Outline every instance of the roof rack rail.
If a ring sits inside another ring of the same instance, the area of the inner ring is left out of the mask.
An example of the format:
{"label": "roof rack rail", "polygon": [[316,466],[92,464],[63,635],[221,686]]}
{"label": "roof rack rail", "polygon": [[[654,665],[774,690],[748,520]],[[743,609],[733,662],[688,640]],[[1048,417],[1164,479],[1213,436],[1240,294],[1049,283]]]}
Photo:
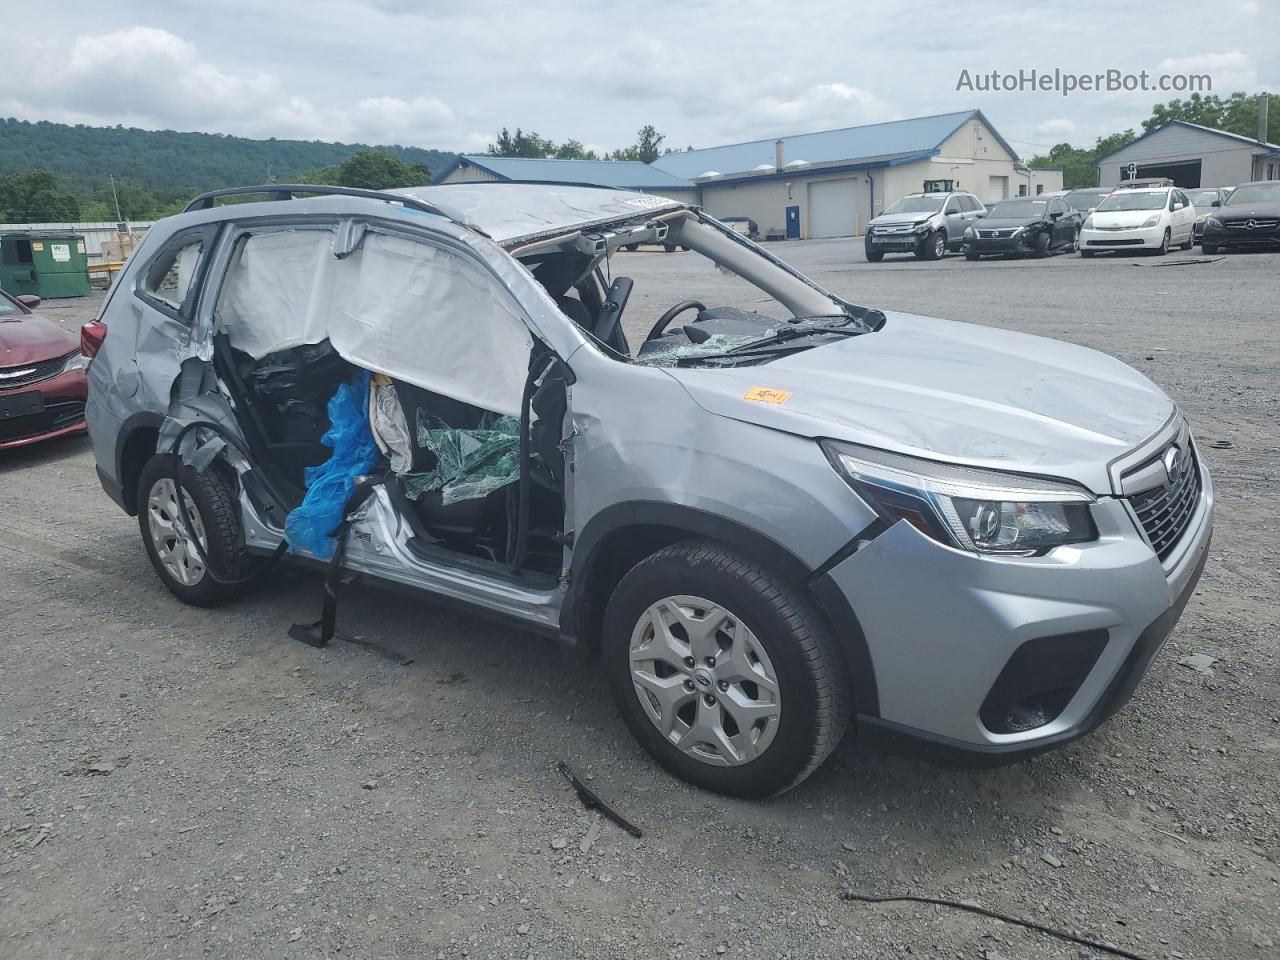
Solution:
{"label": "roof rack rail", "polygon": [[265,194],[272,200],[295,200],[297,193],[361,197],[399,203],[405,207],[451,219],[448,214],[431,204],[408,196],[388,192],[341,186],[300,184],[267,184],[226,188],[201,193],[192,199],[185,208],[184,212],[212,209],[217,198],[231,196]]}

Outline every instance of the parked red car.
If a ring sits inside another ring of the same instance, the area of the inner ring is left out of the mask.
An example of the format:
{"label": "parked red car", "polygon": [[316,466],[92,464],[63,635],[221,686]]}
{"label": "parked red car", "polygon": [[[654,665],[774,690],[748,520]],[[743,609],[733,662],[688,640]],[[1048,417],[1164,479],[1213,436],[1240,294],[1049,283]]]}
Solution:
{"label": "parked red car", "polygon": [[0,449],[21,446],[58,436],[84,432],[86,428],[84,416],[87,387],[85,371],[89,359],[82,355],[77,336],[31,310],[41,302],[37,296],[12,296],[0,290]]}

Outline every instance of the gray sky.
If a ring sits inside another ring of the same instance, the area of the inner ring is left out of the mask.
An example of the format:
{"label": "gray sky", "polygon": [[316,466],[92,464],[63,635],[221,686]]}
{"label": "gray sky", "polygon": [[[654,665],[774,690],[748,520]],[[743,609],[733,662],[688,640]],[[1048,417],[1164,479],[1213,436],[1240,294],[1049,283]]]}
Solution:
{"label": "gray sky", "polygon": [[630,144],[641,124],[654,123],[672,146],[703,146],[979,107],[1026,158],[1061,140],[1087,146],[1098,136],[1140,124],[1152,104],[1186,94],[1153,92],[1085,93],[956,91],[959,74],[1026,69],[1210,74],[1215,94],[1280,88],[1280,3],[1275,0],[1167,0],[1156,7],[1080,0],[1003,9],[993,1],[932,3],[847,0],[781,3],[776,0],[648,0],[627,4],[597,0],[431,2],[408,0],[119,0],[96,5],[91,17],[80,4],[50,1],[6,5],[6,78],[0,97],[0,116],[294,138],[411,144],[448,150],[481,151],[503,124],[604,149]]}

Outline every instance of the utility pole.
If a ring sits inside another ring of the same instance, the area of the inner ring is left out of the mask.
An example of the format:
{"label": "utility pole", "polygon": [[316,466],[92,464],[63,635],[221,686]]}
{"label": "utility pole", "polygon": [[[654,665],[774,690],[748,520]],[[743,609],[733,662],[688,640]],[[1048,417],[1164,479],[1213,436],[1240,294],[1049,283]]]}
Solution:
{"label": "utility pole", "polygon": [[113,175],[109,174],[114,204],[117,216],[117,222],[123,222],[118,200],[118,198]]}

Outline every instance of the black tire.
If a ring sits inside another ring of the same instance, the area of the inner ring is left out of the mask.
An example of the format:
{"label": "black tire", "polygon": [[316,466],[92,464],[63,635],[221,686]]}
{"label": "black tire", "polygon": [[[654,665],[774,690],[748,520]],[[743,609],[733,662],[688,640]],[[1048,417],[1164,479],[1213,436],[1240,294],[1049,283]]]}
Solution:
{"label": "black tire", "polygon": [[664,251],[668,253],[676,251],[677,245],[673,243],[664,243],[663,246]]}
{"label": "black tire", "polygon": [[1201,253],[1207,255],[1216,255],[1220,249],[1217,245],[1206,243],[1202,239],[1201,246]]}
{"label": "black tire", "polygon": [[[615,702],[633,736],[671,773],[701,788],[733,796],[755,798],[770,796],[791,788],[817,769],[841,740],[851,717],[852,701],[845,669],[825,622],[799,591],[746,557],[716,543],[689,540],[662,549],[633,567],[616,587],[605,611],[602,641],[603,664]],[[733,766],[716,766],[683,752],[662,734],[641,705],[631,674],[630,651],[633,631],[650,606],[667,597],[696,596],[721,605],[753,633],[775,670],[781,708],[772,740],[755,759]]]}
{"label": "black tire", "polygon": [[1031,254],[1032,257],[1037,259],[1044,258],[1049,254],[1051,238],[1048,233],[1042,232],[1037,235]]}
{"label": "black tire", "polygon": [[1095,256],[1096,251],[1084,249],[1079,250],[1081,258],[1091,258]]}
{"label": "black tire", "polygon": [[964,252],[965,259],[972,262],[980,260],[980,255],[976,250],[970,249],[965,249]]}
{"label": "black tire", "polygon": [[1164,256],[1168,254],[1171,242],[1171,230],[1167,228],[1162,238],[1161,246],[1153,252],[1155,256]]}
{"label": "black tire", "polygon": [[633,252],[639,249],[639,243],[625,244],[622,249],[629,252]]}
{"label": "black tire", "polygon": [[152,536],[152,512],[149,503],[153,488],[162,481],[172,480],[172,458],[167,455],[156,455],[146,464],[140,475],[138,491],[138,520],[144,546],[155,570],[167,589],[184,603],[204,607],[217,605],[240,595],[247,587],[247,583],[228,583],[219,580],[241,580],[248,572],[252,561],[245,550],[239,506],[231,484],[213,469],[198,472],[184,465],[180,470],[181,484],[189,507],[197,512],[205,533],[205,553],[220,579],[216,580],[206,571],[195,583],[182,583],[162,563]]}
{"label": "black tire", "polygon": [[936,230],[927,235],[917,248],[916,254],[919,259],[938,260],[945,256],[947,249],[947,238],[944,230]]}
{"label": "black tire", "polygon": [[1192,250],[1195,244],[1195,239],[1192,233],[1185,242],[1179,246],[1182,251],[1188,251]]}
{"label": "black tire", "polygon": [[1078,228],[1074,233],[1072,242],[1069,248],[1069,252],[1078,252],[1080,249],[1080,234],[1081,232]]}
{"label": "black tire", "polygon": [[874,249],[869,238],[864,241],[864,246],[865,256],[868,262],[878,263],[884,259],[884,251],[880,250]]}

